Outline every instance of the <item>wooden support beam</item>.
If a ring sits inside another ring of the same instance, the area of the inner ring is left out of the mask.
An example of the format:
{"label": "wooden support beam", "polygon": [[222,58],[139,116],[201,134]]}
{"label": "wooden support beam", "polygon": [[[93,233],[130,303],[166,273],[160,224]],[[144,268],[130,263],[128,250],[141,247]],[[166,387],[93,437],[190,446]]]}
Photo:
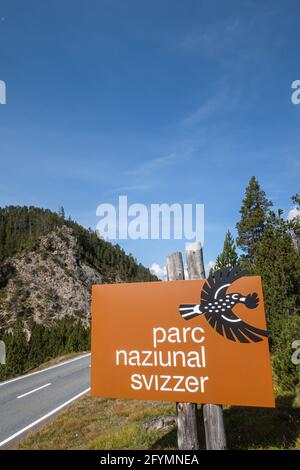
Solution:
{"label": "wooden support beam", "polygon": [[[203,404],[203,415],[205,431],[206,445],[206,450],[226,450],[226,438],[223,415],[223,411],[221,405],[209,404]],[[189,279],[194,279],[205,278],[205,270],[203,258],[203,251],[200,243],[195,244],[190,244],[186,245],[186,250],[187,268]]]}
{"label": "wooden support beam", "polygon": [[220,405],[206,404],[203,407],[203,415],[205,431],[206,447],[207,450],[226,450],[226,437],[224,424],[223,413],[222,407]]}
{"label": "wooden support beam", "polygon": [[182,256],[181,252],[176,252],[166,257],[168,258],[167,259],[167,277],[169,281],[174,280],[183,280],[185,279],[184,272],[184,268]]}
{"label": "wooden support beam", "polygon": [[[183,450],[199,450],[198,425],[198,413],[197,404],[191,403],[176,403],[177,419],[177,431],[178,449]],[[182,256],[181,252],[176,252],[167,257],[167,277],[169,281],[176,280],[184,280],[184,268]]]}
{"label": "wooden support beam", "polygon": [[190,280],[199,279],[205,279],[205,272],[202,247],[200,243],[195,243],[191,244],[186,244],[186,257],[188,277]]}

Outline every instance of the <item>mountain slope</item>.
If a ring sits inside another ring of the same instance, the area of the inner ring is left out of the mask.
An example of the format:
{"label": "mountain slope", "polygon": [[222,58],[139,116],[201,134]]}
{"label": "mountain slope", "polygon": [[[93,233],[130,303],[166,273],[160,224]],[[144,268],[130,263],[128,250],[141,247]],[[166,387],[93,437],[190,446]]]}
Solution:
{"label": "mountain slope", "polygon": [[22,207],[10,207],[0,210],[0,320],[5,329],[13,326],[18,317],[26,323],[33,320],[46,326],[67,315],[81,319],[84,324],[88,324],[90,319],[91,285],[97,283],[106,283],[156,280],[149,270],[139,264],[119,247],[104,241],[91,231],[85,229],[71,220],[67,221],[57,214],[42,209]]}

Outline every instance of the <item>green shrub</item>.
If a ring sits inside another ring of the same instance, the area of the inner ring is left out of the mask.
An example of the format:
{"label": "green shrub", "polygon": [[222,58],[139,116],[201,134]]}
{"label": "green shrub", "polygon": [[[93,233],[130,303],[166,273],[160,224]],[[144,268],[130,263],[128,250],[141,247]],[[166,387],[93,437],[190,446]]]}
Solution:
{"label": "green shrub", "polygon": [[300,365],[294,365],[291,359],[294,350],[291,344],[296,340],[300,340],[300,316],[296,315],[291,315],[283,318],[277,321],[277,331],[280,330],[278,334],[274,339],[274,344],[273,348],[274,352],[273,361],[273,366],[279,388],[283,391],[294,391],[297,386],[300,382]]}

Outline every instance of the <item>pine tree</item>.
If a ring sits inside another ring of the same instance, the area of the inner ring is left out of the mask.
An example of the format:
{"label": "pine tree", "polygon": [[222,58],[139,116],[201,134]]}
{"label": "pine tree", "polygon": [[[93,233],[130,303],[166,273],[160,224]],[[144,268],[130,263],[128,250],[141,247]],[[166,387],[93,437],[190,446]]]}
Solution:
{"label": "pine tree", "polygon": [[23,328],[23,324],[21,320],[17,319],[13,329],[12,334],[11,341],[7,350],[7,359],[6,370],[9,375],[16,375],[20,374],[24,372],[26,368],[27,362],[28,346],[26,334]]}
{"label": "pine tree", "polygon": [[294,390],[300,383],[300,371],[291,363],[292,343],[300,335],[300,252],[294,246],[291,233],[291,223],[282,219],[282,211],[278,211],[278,216],[271,212],[267,222],[262,240],[256,246],[253,262],[250,266],[252,273],[262,276],[264,292],[264,301],[268,324],[268,328],[271,333],[271,344],[273,356],[273,364],[278,383],[282,390]]}
{"label": "pine tree", "polygon": [[80,320],[79,320],[74,324],[73,324],[68,337],[66,345],[66,351],[68,352],[72,352],[83,351],[88,349],[88,335],[87,337],[88,330],[85,328]]}
{"label": "pine tree", "polygon": [[42,363],[46,359],[46,354],[44,342],[44,328],[41,324],[34,323],[32,327],[31,332],[30,340],[28,346],[29,349],[28,356],[27,366],[30,368],[35,367]]}
{"label": "pine tree", "polygon": [[65,219],[65,211],[63,206],[61,206],[58,211],[58,215],[63,219]]}
{"label": "pine tree", "polygon": [[295,216],[290,221],[291,229],[291,233],[293,242],[296,249],[300,249],[300,196],[297,194],[291,197],[294,204],[295,214]]}
{"label": "pine tree", "polygon": [[236,265],[238,261],[238,255],[237,255],[235,243],[230,231],[228,229],[225,239],[222,253],[217,257],[215,265],[211,270],[211,273],[213,273],[219,269],[222,269],[226,267],[232,267]]}
{"label": "pine tree", "polygon": [[245,193],[245,197],[243,200],[243,204],[240,210],[241,218],[240,222],[237,223],[237,229],[238,233],[237,244],[252,261],[256,244],[262,239],[267,217],[269,210],[273,203],[267,199],[265,193],[261,188],[259,183],[253,175],[250,180]]}
{"label": "pine tree", "polygon": [[290,223],[283,220],[281,216],[282,212],[280,210],[277,217],[272,211],[266,225],[263,238],[260,243],[256,245],[256,249],[253,262],[250,266],[251,270],[254,274],[261,275],[263,281],[265,306],[267,315],[273,336],[273,343],[275,342],[281,328],[280,321],[285,318],[291,315],[299,315],[300,311],[300,254],[293,244],[290,229]]}

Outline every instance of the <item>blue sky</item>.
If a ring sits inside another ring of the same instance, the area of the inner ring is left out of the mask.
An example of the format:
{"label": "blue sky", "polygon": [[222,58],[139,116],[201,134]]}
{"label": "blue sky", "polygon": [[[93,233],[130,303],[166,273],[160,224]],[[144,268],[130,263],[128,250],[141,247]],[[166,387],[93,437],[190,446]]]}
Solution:
{"label": "blue sky", "polygon": [[[7,105],[0,105],[0,204],[36,205],[56,210],[63,204],[67,214],[85,226],[95,228],[98,221],[95,212],[99,203],[116,203],[120,194],[128,194],[129,203],[205,203],[205,262],[213,261],[222,248],[225,233],[228,228],[234,232],[244,191],[250,177],[255,174],[271,200],[287,212],[291,209],[290,196],[299,190],[300,162],[300,107],[291,103],[291,83],[299,78],[300,6],[297,0],[276,1],[156,0],[149,2],[138,0],[75,0],[31,1],[2,0],[0,6],[0,77],[7,85]],[[162,266],[166,255],[175,250],[184,250],[184,241],[125,241],[121,245],[148,266],[157,263]]]}

